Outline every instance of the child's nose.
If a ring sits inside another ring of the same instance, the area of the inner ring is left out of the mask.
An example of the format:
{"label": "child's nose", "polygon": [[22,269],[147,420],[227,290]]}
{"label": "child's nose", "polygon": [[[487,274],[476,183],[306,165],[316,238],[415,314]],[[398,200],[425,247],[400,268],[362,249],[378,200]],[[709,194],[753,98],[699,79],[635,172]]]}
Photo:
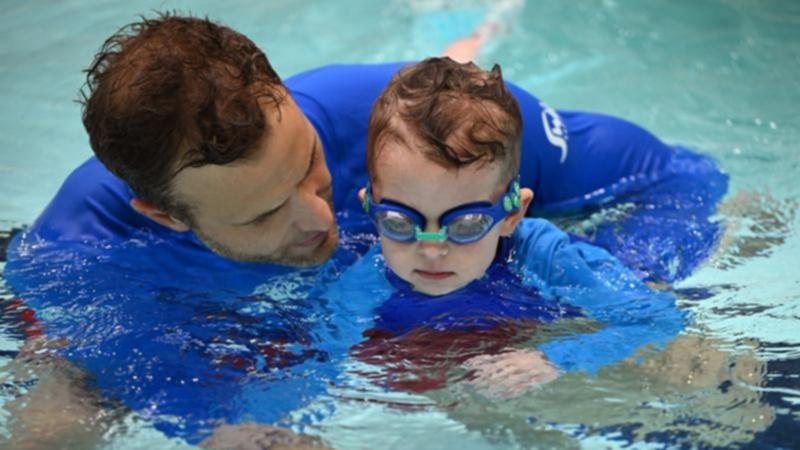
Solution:
{"label": "child's nose", "polygon": [[430,241],[422,241],[418,243],[417,250],[419,255],[427,259],[435,259],[443,257],[447,255],[449,249],[449,245],[446,241],[442,242]]}

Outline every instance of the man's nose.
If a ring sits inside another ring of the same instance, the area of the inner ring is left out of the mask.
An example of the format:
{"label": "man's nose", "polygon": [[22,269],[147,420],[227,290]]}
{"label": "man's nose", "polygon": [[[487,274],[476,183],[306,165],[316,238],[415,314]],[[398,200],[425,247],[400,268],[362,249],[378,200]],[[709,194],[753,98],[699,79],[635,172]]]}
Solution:
{"label": "man's nose", "polygon": [[309,190],[298,192],[293,207],[294,220],[296,225],[300,230],[313,232],[330,230],[335,221],[332,205],[327,201],[328,197],[327,188],[324,190]]}

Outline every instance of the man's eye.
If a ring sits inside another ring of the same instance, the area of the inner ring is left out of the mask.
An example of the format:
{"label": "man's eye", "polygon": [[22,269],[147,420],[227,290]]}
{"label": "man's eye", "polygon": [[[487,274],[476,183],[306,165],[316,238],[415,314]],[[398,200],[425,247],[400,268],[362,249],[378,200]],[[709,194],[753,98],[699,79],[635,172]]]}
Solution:
{"label": "man's eye", "polygon": [[274,210],[269,213],[264,215],[257,218],[250,223],[254,226],[258,226],[262,225],[267,222],[281,209],[279,207],[278,209]]}
{"label": "man's eye", "polygon": [[268,221],[269,217],[270,216],[266,216],[264,217],[260,217],[256,219],[252,222],[251,223],[252,226],[259,226]]}

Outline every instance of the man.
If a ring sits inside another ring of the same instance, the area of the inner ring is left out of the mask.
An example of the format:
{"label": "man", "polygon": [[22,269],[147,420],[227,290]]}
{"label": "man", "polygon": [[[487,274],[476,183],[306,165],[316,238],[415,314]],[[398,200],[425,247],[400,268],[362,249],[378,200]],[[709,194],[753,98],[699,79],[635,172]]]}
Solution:
{"label": "man", "polygon": [[[326,261],[337,247],[336,212],[343,221],[359,222],[357,190],[366,183],[364,155],[371,104],[401,64],[328,66],[281,81],[262,52],[245,36],[207,20],[166,15],[129,25],[107,40],[88,72],[83,120],[96,156],[74,171],[37,221],[11,243],[6,279],[34,310],[55,305],[80,304],[81,286],[109,289],[135,287],[136,293],[114,301],[129,301],[132,322],[145,331],[163,328],[165,315],[141,308],[164,287],[234,293],[233,301],[250,294],[270,274],[286,272],[277,266],[316,266]],[[534,211],[557,211],[580,208],[663,181],[672,175],[677,152],[634,124],[589,113],[558,113],[514,85],[508,85],[521,107],[523,122],[521,184],[535,190]],[[69,254],[69,265],[111,261],[62,279],[76,289],[52,282],[53,271],[37,270],[54,258],[36,258],[44,250],[51,256]],[[116,373],[110,355],[132,348],[120,343],[116,351],[76,357],[85,368],[97,368],[98,385]],[[124,273],[129,282],[118,282],[114,273]],[[304,340],[303,330],[288,339]],[[64,328],[49,324],[56,336]],[[313,352],[298,358],[308,362]],[[79,334],[81,326],[67,327]],[[273,348],[261,351],[274,356]],[[59,336],[80,341],[68,334]]]}

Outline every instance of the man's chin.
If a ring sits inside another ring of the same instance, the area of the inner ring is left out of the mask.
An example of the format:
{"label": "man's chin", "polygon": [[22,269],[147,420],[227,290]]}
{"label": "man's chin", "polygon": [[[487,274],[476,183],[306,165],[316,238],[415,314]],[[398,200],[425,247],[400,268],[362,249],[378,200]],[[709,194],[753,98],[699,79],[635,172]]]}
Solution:
{"label": "man's chin", "polygon": [[305,254],[287,254],[282,258],[280,262],[272,262],[274,263],[288,266],[301,267],[305,267],[319,265],[328,261],[335,251],[338,245],[338,232],[331,232],[311,253]]}
{"label": "man's chin", "polygon": [[295,253],[289,250],[276,254],[251,254],[236,251],[221,244],[207,237],[198,235],[198,238],[211,250],[221,256],[229,259],[242,262],[263,263],[295,267],[305,267],[319,265],[324,263],[332,256],[338,245],[338,230],[335,229],[330,232],[326,238],[315,247],[306,252],[299,253]]}

